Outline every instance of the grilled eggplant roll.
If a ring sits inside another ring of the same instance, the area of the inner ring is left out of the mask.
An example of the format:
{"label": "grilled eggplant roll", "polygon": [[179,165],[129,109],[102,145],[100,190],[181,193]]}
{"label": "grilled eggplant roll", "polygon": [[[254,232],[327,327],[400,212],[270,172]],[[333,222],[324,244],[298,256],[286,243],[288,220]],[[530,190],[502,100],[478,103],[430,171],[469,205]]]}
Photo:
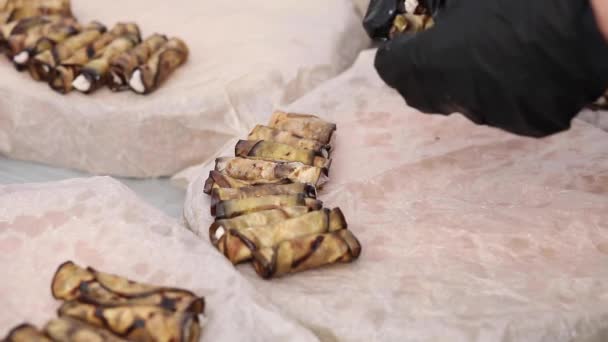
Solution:
{"label": "grilled eggplant roll", "polygon": [[109,74],[110,62],[121,54],[131,49],[140,42],[136,40],[137,36],[123,36],[115,39],[106,47],[100,57],[93,60],[84,65],[78,76],[74,80],[72,84],[74,88],[83,93],[90,93],[98,89],[102,86],[106,84]]}
{"label": "grilled eggplant roll", "polygon": [[211,194],[213,189],[220,188],[233,188],[235,189],[243,187],[249,187],[256,184],[253,182],[249,182],[235,179],[231,177],[214,170],[209,172],[209,176],[206,181],[204,185],[204,193]]}
{"label": "grilled eggplant roll", "polygon": [[213,208],[218,202],[226,200],[232,200],[249,198],[276,195],[290,195],[302,193],[309,198],[317,198],[316,188],[310,184],[296,183],[289,184],[271,184],[247,187],[236,188],[216,188],[211,191],[211,207]]}
{"label": "grilled eggplant roll", "polygon": [[247,140],[266,140],[288,145],[297,148],[311,150],[316,152],[327,159],[331,150],[331,145],[325,145],[318,141],[299,137],[289,132],[262,125],[257,125],[250,133]]}
{"label": "grilled eggplant roll", "polygon": [[72,84],[76,76],[86,63],[101,56],[108,46],[116,39],[120,37],[133,37],[134,40],[140,40],[140,34],[138,26],[133,23],[119,23],[110,31],[102,35],[97,39],[91,43],[81,48],[68,58],[60,63],[53,73],[53,75],[50,79],[49,84],[51,88],[61,93],[68,93],[73,89]]}
{"label": "grilled eggplant roll", "polygon": [[102,342],[126,342],[126,340],[118,337],[105,330],[89,325],[74,319],[64,317],[62,318],[54,319],[47,323],[44,329],[47,335],[51,337],[54,342],[87,342],[91,341]]}
{"label": "grilled eggplant roll", "polygon": [[129,51],[124,52],[112,60],[110,66],[110,77],[108,81],[109,86],[112,91],[119,91],[128,89],[129,87],[128,83],[135,69],[141,65],[145,64],[155,52],[157,52],[161,47],[167,43],[167,37],[159,34],[155,34],[145,39],[141,44]]}
{"label": "grilled eggplant roll", "polygon": [[338,231],[326,234],[312,235],[285,241],[274,247],[270,248],[266,248],[253,252],[253,265],[255,270],[261,277],[266,279],[320,267],[328,264],[352,262],[360,256],[361,250],[361,245],[354,235],[348,229],[343,229]]}
{"label": "grilled eggplant roll", "polygon": [[[248,181],[251,185],[264,184],[290,183],[295,182],[311,184],[318,188],[327,182],[328,178],[321,168],[316,167],[294,162],[287,163],[257,160],[242,158],[216,158],[215,170],[224,175],[243,181]],[[218,187],[233,187],[231,186],[220,186]]]}
{"label": "grilled eggplant roll", "polygon": [[270,161],[297,162],[307,165],[318,167],[327,171],[331,164],[331,160],[318,155],[314,150],[303,149],[280,143],[260,140],[256,141],[252,140],[241,140],[236,144],[235,151],[235,156]]}
{"label": "grilled eggplant roll", "polygon": [[310,208],[303,206],[295,206],[268,210],[256,212],[229,219],[220,219],[211,224],[209,230],[210,240],[213,245],[218,247],[219,239],[227,233],[225,232],[232,229],[239,230],[249,228],[266,226],[303,215],[310,212]]}
{"label": "grilled eggplant roll", "polygon": [[[70,18],[66,18],[63,22],[52,24],[47,24],[42,26],[34,33],[28,35],[23,41],[23,45],[19,47],[11,46],[12,60],[17,69],[21,70],[27,66],[31,58],[45,51],[49,50],[58,43],[66,39],[79,33],[82,28],[77,22]],[[11,42],[9,39],[9,47]]]}
{"label": "grilled eggplant roll", "polygon": [[198,297],[190,291],[174,288],[158,287],[137,283],[121,277],[101,272],[91,268],[83,268],[69,261],[59,266],[52,281],[52,295],[57,299],[69,301],[75,300],[98,305],[151,305],[158,306],[170,311],[188,311],[197,314],[204,313],[205,302],[203,297]]}
{"label": "grilled eggplant roll", "polygon": [[132,341],[140,342],[157,341],[175,341],[194,342],[199,340],[201,329],[197,315],[193,312],[183,311],[172,312],[161,307],[150,305],[97,305],[75,302],[65,302],[58,311],[59,316],[76,319],[106,330],[122,338]]}
{"label": "grilled eggplant roll", "polygon": [[8,47],[8,41],[13,37],[20,35],[27,35],[31,31],[35,29],[39,26],[51,23],[56,23],[64,19],[64,17],[55,16],[51,16],[45,17],[42,16],[38,17],[32,17],[10,22],[1,26],[0,27],[0,44],[4,50]]}
{"label": "grilled eggplant roll", "polygon": [[336,130],[336,125],[325,121],[316,116],[307,114],[299,114],[276,111],[271,118],[269,126],[281,130],[290,132],[297,136],[318,141],[326,145],[331,145],[333,134]]}
{"label": "grilled eggplant roll", "polygon": [[32,58],[28,68],[32,77],[36,80],[41,80],[49,82],[56,67],[73,55],[78,50],[91,44],[106,32],[106,27],[98,22],[93,22],[83,27],[83,31],[78,34],[52,45],[48,50],[43,51]]}
{"label": "grilled eggplant roll", "polygon": [[54,15],[68,17],[73,17],[72,13],[70,0],[8,0],[4,11],[10,13],[6,20],[9,21],[13,21],[32,17]]}
{"label": "grilled eggplant roll", "polygon": [[218,240],[217,247],[221,253],[225,255],[234,265],[251,259],[253,251],[276,246],[283,241],[304,237],[304,236],[328,233],[348,228],[343,215],[339,208],[332,209],[334,210],[325,209],[314,211],[298,217],[276,223],[268,226],[249,228],[239,230],[235,229],[231,229],[220,235],[221,231],[215,231]]}
{"label": "grilled eggplant roll", "polygon": [[217,204],[211,214],[218,219],[222,219],[231,218],[250,213],[260,211],[288,207],[301,206],[305,206],[313,210],[318,210],[322,208],[322,202],[317,200],[308,198],[303,194],[297,194],[295,195],[282,195],[259,197],[236,200],[232,200],[222,201]]}
{"label": "grilled eggplant roll", "polygon": [[12,329],[5,338],[0,341],[6,342],[54,342],[31,324],[24,323]]}
{"label": "grilled eggplant roll", "polygon": [[187,45],[181,40],[177,38],[171,38],[157,51],[152,54],[147,62],[143,65],[134,70],[130,79],[129,84],[132,90],[139,94],[147,94],[152,92],[158,88],[176,69],[187,61],[189,53]]}
{"label": "grilled eggplant roll", "polygon": [[8,52],[9,58],[11,58],[23,50],[29,45],[33,44],[42,37],[49,34],[52,30],[56,30],[61,27],[78,25],[73,18],[61,18],[57,20],[53,20],[43,21],[39,24],[31,27],[21,33],[16,34],[12,34],[8,37],[7,42]]}

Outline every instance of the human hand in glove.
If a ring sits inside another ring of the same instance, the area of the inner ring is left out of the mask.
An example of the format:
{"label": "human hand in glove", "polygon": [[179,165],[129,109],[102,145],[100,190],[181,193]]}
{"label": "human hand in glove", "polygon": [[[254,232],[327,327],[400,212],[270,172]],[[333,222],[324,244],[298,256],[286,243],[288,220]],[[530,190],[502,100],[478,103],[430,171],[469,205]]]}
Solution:
{"label": "human hand in glove", "polygon": [[405,10],[404,0],[372,0],[364,21],[365,28],[372,38],[385,40],[377,51],[375,66],[382,79],[401,94],[410,105],[424,112],[447,114],[458,112],[463,114],[474,122],[500,128],[516,134],[539,137],[569,129],[571,121],[582,108],[600,97],[608,87],[608,37],[602,36],[602,30],[608,34],[607,0],[420,0],[420,4],[434,19],[434,26],[426,31],[414,34],[405,33],[386,40],[395,16]]}

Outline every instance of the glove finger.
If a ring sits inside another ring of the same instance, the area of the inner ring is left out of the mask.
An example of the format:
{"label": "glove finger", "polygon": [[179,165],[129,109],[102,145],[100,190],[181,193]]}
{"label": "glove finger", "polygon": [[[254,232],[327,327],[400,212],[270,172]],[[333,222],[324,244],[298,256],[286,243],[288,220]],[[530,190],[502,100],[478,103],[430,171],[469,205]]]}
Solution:
{"label": "glove finger", "polygon": [[373,39],[382,39],[386,37],[392,25],[394,19],[398,13],[398,9],[401,4],[401,0],[371,0],[369,6],[363,21],[363,25],[368,35]]}

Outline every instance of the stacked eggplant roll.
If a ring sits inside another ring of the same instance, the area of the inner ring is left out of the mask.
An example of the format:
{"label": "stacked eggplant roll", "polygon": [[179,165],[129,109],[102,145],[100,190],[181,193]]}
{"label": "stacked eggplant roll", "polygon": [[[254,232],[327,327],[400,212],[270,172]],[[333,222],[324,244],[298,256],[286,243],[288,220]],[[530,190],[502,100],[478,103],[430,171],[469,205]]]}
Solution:
{"label": "stacked eggplant roll", "polygon": [[187,45],[179,38],[168,39],[165,35],[154,34],[143,40],[138,25],[134,23],[119,23],[108,30],[103,24],[96,22],[81,24],[72,16],[69,0],[0,0],[0,47],[19,71],[27,70],[34,80],[47,82],[53,90],[63,94],[76,90],[87,94],[107,85],[112,91],[121,91],[130,89],[139,94],[148,94],[156,90],[176,69],[187,61],[189,53]]}
{"label": "stacked eggplant roll", "polygon": [[353,262],[361,254],[361,244],[348,228],[343,212],[339,208],[327,209],[317,197],[317,191],[327,182],[331,163],[330,157],[336,125],[311,115],[274,112],[268,126],[258,125],[250,133],[247,140],[240,140],[235,147],[235,157],[221,157],[216,159],[215,168],[209,174],[204,191],[211,196],[211,214],[216,219],[209,229],[210,242],[234,264],[251,261],[257,274],[266,279],[337,263]]}
{"label": "stacked eggplant roll", "polygon": [[201,334],[201,327],[198,316],[204,313],[205,299],[183,289],[152,286],[134,282],[118,276],[101,272],[89,267],[85,269],[69,261],[59,266],[52,281],[51,288],[53,297],[64,302],[57,311],[59,318],[52,319],[41,330],[26,322],[12,329],[2,341],[10,342],[33,341],[56,342],[74,342],[97,341],[103,342],[135,341],[139,342],[172,341],[193,342],[198,341]]}

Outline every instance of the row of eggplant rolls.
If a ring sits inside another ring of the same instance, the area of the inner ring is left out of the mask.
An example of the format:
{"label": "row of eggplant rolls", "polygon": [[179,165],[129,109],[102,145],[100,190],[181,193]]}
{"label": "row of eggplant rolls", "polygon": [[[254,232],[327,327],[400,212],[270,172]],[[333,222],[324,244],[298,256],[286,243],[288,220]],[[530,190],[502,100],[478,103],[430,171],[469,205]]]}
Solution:
{"label": "row of eggplant rolls", "polygon": [[[54,91],[65,94],[75,90],[88,94],[106,85],[113,91],[132,90],[139,94],[148,94],[157,89],[176,69],[187,61],[189,53],[187,45],[179,38],[168,38],[164,35],[154,34],[142,40],[139,26],[134,23],[119,23],[108,30],[105,25],[98,22],[81,24],[72,16],[68,0],[33,0],[46,4],[37,11],[30,10],[18,12],[15,4],[3,11],[5,23],[0,26],[0,48],[19,71],[27,70],[34,80],[47,82]],[[22,2],[23,8],[29,8],[29,2]],[[51,5],[58,5],[55,11],[49,10]],[[23,13],[42,14],[28,17]]]}
{"label": "row of eggplant rolls", "polygon": [[209,229],[210,242],[234,264],[251,261],[257,274],[266,279],[337,263],[353,262],[361,255],[361,244],[348,228],[345,218],[340,208],[327,209],[317,197],[317,191],[327,182],[331,163],[330,157],[336,125],[325,121],[314,115],[274,112],[268,126],[258,125],[251,132],[246,140],[240,140],[235,147],[235,157],[219,157],[205,184],[205,193],[211,195],[211,214],[216,219]]}
{"label": "row of eggplant rolls", "polygon": [[121,342],[131,341],[142,342],[169,341],[198,342],[202,331],[200,321],[205,309],[205,299],[186,289],[156,286],[135,282],[119,276],[99,271],[90,267],[82,267],[68,260],[60,265],[56,271],[51,284],[51,291],[54,298],[62,302],[56,313],[58,317],[51,319],[41,330],[29,323],[23,323],[12,329],[2,341],[11,342],[88,342],[92,341]]}

